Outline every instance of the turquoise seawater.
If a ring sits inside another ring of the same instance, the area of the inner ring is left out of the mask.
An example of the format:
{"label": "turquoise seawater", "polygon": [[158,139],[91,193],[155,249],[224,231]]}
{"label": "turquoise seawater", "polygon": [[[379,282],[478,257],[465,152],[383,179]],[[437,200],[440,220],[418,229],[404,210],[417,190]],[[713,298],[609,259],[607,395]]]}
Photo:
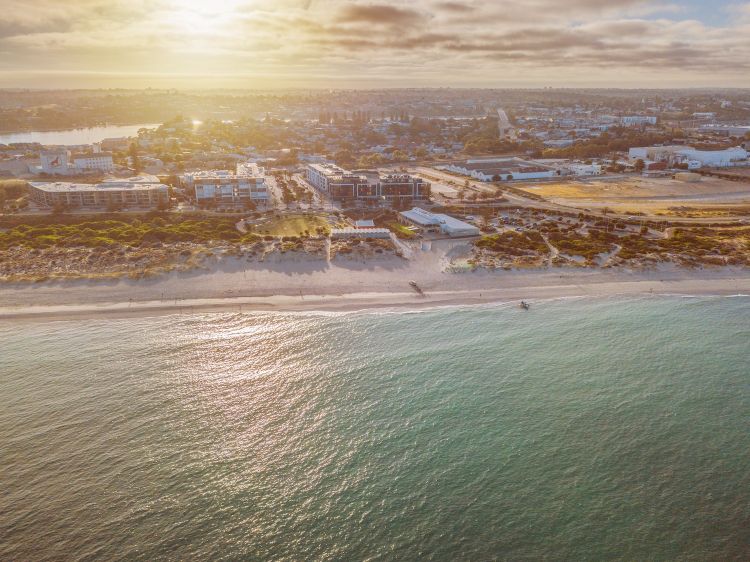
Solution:
{"label": "turquoise seawater", "polygon": [[658,298],[539,302],[527,313],[513,305],[439,309],[414,313],[295,314],[222,314],[60,322],[0,323],[0,560],[194,560],[747,560],[750,556],[750,298]]}

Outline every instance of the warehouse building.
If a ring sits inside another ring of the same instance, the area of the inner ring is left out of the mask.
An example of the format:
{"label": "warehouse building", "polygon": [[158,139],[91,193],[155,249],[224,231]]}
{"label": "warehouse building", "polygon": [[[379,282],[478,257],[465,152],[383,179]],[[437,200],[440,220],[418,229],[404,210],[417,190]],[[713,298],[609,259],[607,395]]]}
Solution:
{"label": "warehouse building", "polygon": [[669,165],[687,164],[689,169],[698,169],[704,167],[719,167],[746,166],[750,164],[747,150],[741,147],[735,147],[723,150],[707,151],[685,146],[675,146],[635,147],[629,150],[629,158],[633,161],[640,159],[644,161],[663,162]]}
{"label": "warehouse building", "polygon": [[537,163],[527,161],[517,158],[507,158],[483,161],[471,161],[455,162],[438,168],[458,174],[468,176],[483,182],[520,180],[549,179],[560,174],[557,170],[542,166]]}

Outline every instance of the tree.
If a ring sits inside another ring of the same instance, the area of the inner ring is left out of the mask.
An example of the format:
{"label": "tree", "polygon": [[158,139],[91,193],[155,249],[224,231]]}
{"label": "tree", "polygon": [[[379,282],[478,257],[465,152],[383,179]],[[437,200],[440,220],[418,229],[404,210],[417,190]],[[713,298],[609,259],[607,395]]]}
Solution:
{"label": "tree", "polygon": [[642,172],[645,168],[645,163],[643,159],[637,159],[634,165],[635,170],[638,172]]}
{"label": "tree", "polygon": [[392,155],[394,161],[395,161],[399,162],[408,160],[408,156],[406,153],[401,150],[395,150]]}
{"label": "tree", "polygon": [[141,166],[140,161],[138,155],[138,148],[136,142],[130,144],[129,150],[129,154],[131,161],[131,166],[137,175],[141,170]]}

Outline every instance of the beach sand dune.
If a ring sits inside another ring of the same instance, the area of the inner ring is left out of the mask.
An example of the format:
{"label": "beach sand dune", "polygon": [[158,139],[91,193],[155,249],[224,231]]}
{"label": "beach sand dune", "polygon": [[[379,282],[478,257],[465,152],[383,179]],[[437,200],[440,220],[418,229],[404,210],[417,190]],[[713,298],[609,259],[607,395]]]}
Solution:
{"label": "beach sand dune", "polygon": [[[144,279],[79,280],[8,284],[0,286],[0,319],[39,318],[63,319],[82,316],[155,314],[223,310],[274,310],[278,311],[353,310],[376,308],[412,308],[567,297],[653,294],[716,295],[750,294],[750,271],[746,268],[716,267],[697,270],[680,268],[667,264],[649,270],[562,268],[451,273],[445,270],[447,257],[461,251],[461,241],[444,241],[425,251],[417,251],[410,260],[394,257],[371,260],[300,261],[296,260],[259,263],[236,258],[219,259],[207,269],[180,272]],[[411,280],[416,281],[425,294],[420,296],[408,285]]]}

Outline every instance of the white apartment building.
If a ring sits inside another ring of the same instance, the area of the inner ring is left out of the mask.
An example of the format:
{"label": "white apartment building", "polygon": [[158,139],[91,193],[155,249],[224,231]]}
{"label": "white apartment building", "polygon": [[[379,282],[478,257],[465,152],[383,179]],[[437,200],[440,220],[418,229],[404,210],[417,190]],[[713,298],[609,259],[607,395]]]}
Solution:
{"label": "white apartment building", "polygon": [[242,163],[237,165],[236,173],[226,170],[209,170],[185,173],[180,179],[183,186],[193,192],[196,202],[201,203],[213,202],[217,204],[239,204],[249,200],[258,203],[265,203],[270,199],[263,170],[254,163]]}
{"label": "white apartment building", "polygon": [[106,172],[110,172],[114,170],[114,165],[111,153],[99,152],[100,153],[84,154],[77,154],[73,155],[73,165],[76,170],[97,170]]}
{"label": "white apartment building", "polygon": [[50,207],[57,205],[64,205],[70,208],[92,208],[103,209],[109,206],[114,205],[133,208],[154,208],[161,204],[167,204],[169,196],[168,187],[158,182],[158,179],[152,176],[143,176],[120,180],[110,180],[96,184],[84,184],[64,182],[52,182],[48,183],[32,182],[30,186],[30,198],[41,206]]}

